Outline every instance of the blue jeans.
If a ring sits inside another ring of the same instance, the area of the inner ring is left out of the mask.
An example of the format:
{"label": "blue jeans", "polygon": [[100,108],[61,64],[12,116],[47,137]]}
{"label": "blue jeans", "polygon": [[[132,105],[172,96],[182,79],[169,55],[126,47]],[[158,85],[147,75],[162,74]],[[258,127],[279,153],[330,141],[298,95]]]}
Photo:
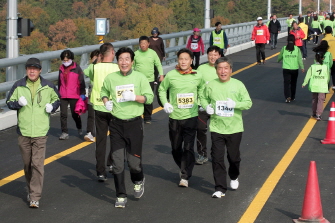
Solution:
{"label": "blue jeans", "polygon": [[270,33],[271,43],[271,47],[275,48],[277,44],[278,33]]}

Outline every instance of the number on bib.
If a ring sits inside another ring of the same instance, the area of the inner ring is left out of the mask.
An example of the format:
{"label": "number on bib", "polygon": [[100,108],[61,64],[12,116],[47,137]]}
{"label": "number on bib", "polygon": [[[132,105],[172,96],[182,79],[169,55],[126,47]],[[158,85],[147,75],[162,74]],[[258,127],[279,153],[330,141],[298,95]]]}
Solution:
{"label": "number on bib", "polygon": [[116,86],[116,101],[119,102],[125,102],[125,101],[122,96],[122,93],[127,90],[130,91],[134,92],[134,84],[130,84],[128,85],[124,85]]}
{"label": "number on bib", "polygon": [[257,35],[263,35],[264,31],[262,30],[257,30]]}
{"label": "number on bib", "polygon": [[224,117],[230,117],[234,116],[234,109],[232,108],[228,108],[227,105],[227,101],[216,101],[216,106],[215,111],[216,115]]}
{"label": "number on bib", "polygon": [[191,43],[191,49],[193,50],[197,50],[198,48],[198,43]]}
{"label": "number on bib", "polygon": [[214,41],[213,39],[214,44],[221,44],[221,38],[219,37],[214,37]]}
{"label": "number on bib", "polygon": [[177,94],[177,100],[178,108],[184,109],[187,108],[192,108],[194,104],[194,93],[186,93],[184,94]]}

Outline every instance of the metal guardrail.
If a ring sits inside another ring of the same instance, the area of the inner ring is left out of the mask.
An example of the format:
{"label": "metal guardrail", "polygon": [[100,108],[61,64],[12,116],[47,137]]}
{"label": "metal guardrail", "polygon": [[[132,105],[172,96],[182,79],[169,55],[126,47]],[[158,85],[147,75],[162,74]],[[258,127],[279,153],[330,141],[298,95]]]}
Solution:
{"label": "metal guardrail", "polygon": [[[58,59],[63,50],[57,50],[59,51],[46,52],[35,54],[25,55],[15,58],[7,59],[9,58],[0,59],[0,68],[4,68],[12,66],[17,66],[17,76],[12,78],[15,80],[22,78],[25,74],[25,68],[24,66],[27,60],[31,57],[35,57],[40,59],[42,63],[42,71],[41,75],[45,78],[51,81],[56,81],[58,78],[58,72],[51,72],[51,60]],[[176,62],[176,52],[185,47],[186,47],[186,42],[188,37],[193,34],[193,30],[175,33],[159,35],[163,39],[165,45],[166,59],[163,63],[164,66]],[[224,29],[229,40],[229,45],[234,46],[245,43],[250,41],[251,33],[257,21],[222,26],[223,31]],[[77,56],[81,56],[80,66],[84,69],[88,67],[89,63],[89,53],[99,48],[101,44],[85,46],[69,49]],[[138,39],[122,40],[113,43],[115,50],[122,47],[129,47],[134,50],[138,50]],[[210,33],[216,28],[201,29],[202,37],[205,44],[205,48],[209,47],[209,43]],[[9,82],[0,83],[0,93],[8,92],[16,81],[9,81]],[[279,18],[283,32],[287,29],[286,18]],[[0,106],[5,106],[5,98],[0,101]],[[266,23],[267,19],[262,22]]]}

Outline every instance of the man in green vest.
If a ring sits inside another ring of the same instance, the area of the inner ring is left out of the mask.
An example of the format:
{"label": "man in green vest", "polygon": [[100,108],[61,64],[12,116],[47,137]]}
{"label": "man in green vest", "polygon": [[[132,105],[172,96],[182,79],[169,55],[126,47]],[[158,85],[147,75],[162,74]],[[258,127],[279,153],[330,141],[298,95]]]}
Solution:
{"label": "man in green vest", "polygon": [[224,30],[222,30],[222,26],[221,22],[216,22],[215,25],[216,29],[211,32],[210,38],[209,42],[210,46],[218,46],[220,49],[220,53],[222,57],[223,57],[226,52],[227,48],[229,47],[228,43],[228,39]]}
{"label": "man in green vest", "polygon": [[[109,124],[112,117],[111,112],[106,109],[100,95],[102,85],[105,78],[108,74],[115,72],[119,70],[118,65],[112,63],[114,59],[115,55],[114,46],[110,43],[105,43],[100,46],[101,59],[101,63],[95,64],[89,72],[88,76],[93,84],[92,93],[91,91],[90,101],[93,105],[93,108],[95,112],[96,136],[96,148],[95,152],[96,158],[96,170],[99,183],[107,180],[106,165],[106,149],[107,133],[109,129]],[[110,167],[109,171],[110,173],[112,168],[111,161],[111,154],[108,158],[107,166]]]}
{"label": "man in green vest", "polygon": [[286,21],[288,28],[288,36],[291,30],[292,22],[295,21],[296,21],[293,17],[293,15],[291,14],[289,14],[289,17]]}

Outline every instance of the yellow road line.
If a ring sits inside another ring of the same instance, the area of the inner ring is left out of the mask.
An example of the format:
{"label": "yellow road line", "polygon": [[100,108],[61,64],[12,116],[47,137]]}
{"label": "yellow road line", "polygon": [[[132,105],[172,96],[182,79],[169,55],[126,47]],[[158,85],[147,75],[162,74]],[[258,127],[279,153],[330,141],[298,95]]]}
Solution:
{"label": "yellow road line", "polygon": [[[82,142],[82,143],[63,151],[50,157],[45,160],[44,164],[46,165],[52,162],[70,154],[87,146],[91,144],[93,142]],[[24,176],[24,174],[23,170],[21,170],[5,178],[0,180],[0,187],[17,179],[23,176]],[[254,63],[252,64],[247,66],[236,71],[231,74],[234,75],[252,67],[256,65],[258,63]],[[153,114],[154,114],[162,110],[163,109],[162,107],[158,107],[153,110]],[[265,59],[267,60],[273,57],[278,55],[280,53],[277,53],[273,55]]]}
{"label": "yellow road line", "polygon": [[[270,196],[277,184],[288,167],[302,146],[305,141],[312,130],[314,126],[317,121],[313,118],[310,118],[296,139],[277,165],[267,179],[245,212],[240,219],[238,223],[250,223],[254,222]],[[327,105],[333,95],[333,91],[330,90],[331,93],[327,94],[326,101],[324,104],[324,108]]]}

